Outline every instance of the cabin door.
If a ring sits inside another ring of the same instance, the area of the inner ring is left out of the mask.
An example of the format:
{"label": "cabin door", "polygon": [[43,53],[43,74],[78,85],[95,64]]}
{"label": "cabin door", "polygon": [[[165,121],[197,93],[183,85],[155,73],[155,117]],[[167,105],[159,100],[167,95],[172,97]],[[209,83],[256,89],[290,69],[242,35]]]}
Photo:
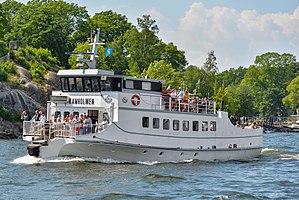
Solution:
{"label": "cabin door", "polygon": [[92,120],[92,124],[94,125],[98,123],[99,123],[99,111],[97,110],[88,110],[88,115],[91,119]]}

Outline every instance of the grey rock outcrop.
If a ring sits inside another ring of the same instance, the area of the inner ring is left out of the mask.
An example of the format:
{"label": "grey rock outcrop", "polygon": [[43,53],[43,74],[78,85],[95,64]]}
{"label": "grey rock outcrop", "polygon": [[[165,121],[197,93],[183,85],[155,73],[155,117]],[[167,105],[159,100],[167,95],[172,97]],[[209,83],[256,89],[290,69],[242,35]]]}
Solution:
{"label": "grey rock outcrop", "polygon": [[[18,76],[18,81],[21,87],[15,88],[10,84],[5,82],[0,82],[0,104],[1,106],[12,110],[21,114],[24,110],[31,116],[33,116],[35,110],[39,110],[46,111],[46,104],[48,100],[53,89],[59,89],[59,81],[57,77],[54,72],[49,72],[45,77],[46,79],[43,84],[38,84],[31,81],[31,76],[29,72],[25,69],[21,67],[17,66]],[[15,134],[20,137],[22,133],[22,126],[20,127],[19,123],[14,123],[8,122],[2,119],[0,123],[0,138],[15,138]],[[8,126],[4,126],[5,123]]]}
{"label": "grey rock outcrop", "polygon": [[0,139],[13,139],[20,138],[22,134],[22,123],[20,122],[10,122],[5,120],[0,117]]}

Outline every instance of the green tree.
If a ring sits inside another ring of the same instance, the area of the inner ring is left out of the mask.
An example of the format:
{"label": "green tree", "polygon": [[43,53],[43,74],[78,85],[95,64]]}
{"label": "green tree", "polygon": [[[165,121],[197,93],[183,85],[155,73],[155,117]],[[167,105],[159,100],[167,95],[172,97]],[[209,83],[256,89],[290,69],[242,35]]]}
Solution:
{"label": "green tree", "polygon": [[5,14],[2,7],[2,4],[0,4],[0,40],[3,40],[4,38],[5,30],[8,26],[8,22],[6,18]]}
{"label": "green tree", "polygon": [[201,85],[200,83],[203,78],[204,77],[206,73],[200,68],[196,66],[192,65],[189,65],[185,70],[183,74],[183,80],[186,84],[187,89],[188,91],[201,96],[201,89],[203,89],[203,88],[199,86]]}
{"label": "green tree", "polygon": [[158,25],[157,25],[155,20],[151,19],[151,16],[149,15],[143,15],[142,18],[138,18],[137,17],[138,29],[142,31],[153,32],[156,34],[160,31],[159,30]]}
{"label": "green tree", "polygon": [[0,4],[0,38],[4,38],[5,41],[10,41],[9,36],[10,31],[11,33],[11,28],[13,27],[12,22],[12,20],[18,16],[18,13],[20,9],[25,5],[23,4],[13,0],[7,0]]}
{"label": "green tree", "polygon": [[47,48],[52,52],[54,56],[58,57],[63,66],[67,64],[67,57],[64,52],[74,49],[76,41],[73,40],[72,36],[79,26],[86,21],[89,17],[85,7],[80,7],[76,4],[71,3],[67,3],[61,0],[32,0],[27,3],[27,5],[21,7],[16,17],[12,21],[12,31],[10,35],[12,40],[22,39],[28,45],[38,48]]}
{"label": "green tree", "polygon": [[217,66],[216,60],[216,56],[214,55],[214,51],[210,51],[209,53],[208,51],[208,57],[207,57],[205,62],[204,63],[202,69],[208,73],[209,74],[215,75],[219,70]]}
{"label": "green tree", "polygon": [[293,79],[287,87],[287,89],[288,95],[283,98],[283,103],[288,106],[293,110],[297,109],[299,104],[299,76],[297,76],[297,77]]}
{"label": "green tree", "polygon": [[158,60],[164,60],[172,64],[172,67],[176,69],[178,71],[183,72],[184,68],[188,65],[188,63],[185,56],[185,52],[178,49],[172,42],[167,44],[161,41],[159,41],[159,42],[152,47],[152,48],[154,52],[154,58]]}
{"label": "green tree", "polygon": [[246,74],[247,68],[240,67],[236,69],[235,68],[231,68],[228,70],[226,70],[217,74],[216,77],[216,79],[219,85],[223,83],[224,83],[225,87],[227,87],[231,85],[239,85],[243,79],[245,74]]}
{"label": "green tree", "polygon": [[295,76],[297,72],[296,58],[290,54],[280,54],[273,52],[269,52],[267,53],[256,57],[255,64],[249,67],[244,77],[244,82],[249,88],[254,97],[254,108],[260,116],[282,115],[286,115],[287,111],[285,107],[282,103],[282,99],[287,95],[286,87]]}
{"label": "green tree", "polygon": [[132,24],[129,22],[126,16],[119,14],[110,10],[106,11],[105,11],[98,13],[96,13],[91,19],[91,24],[93,29],[100,28],[100,38],[103,39],[108,42],[111,42],[118,38],[122,36],[129,30],[133,28]]}
{"label": "green tree", "polygon": [[128,74],[131,75],[142,74],[140,73],[144,71],[142,70],[146,70],[153,61],[157,59],[154,58],[155,52],[154,54],[155,50],[154,45],[158,43],[159,41],[158,37],[153,33],[155,32],[143,31],[139,32],[136,28],[134,28],[128,31],[127,31],[124,37],[125,42],[124,45],[128,52],[128,57],[129,69]]}
{"label": "green tree", "polygon": [[159,61],[155,61],[151,64],[150,65],[148,69],[141,74],[145,77],[146,75],[148,78],[161,80],[165,80],[166,82],[163,87],[167,87],[169,85],[171,85],[172,88],[178,88],[180,85],[180,79],[181,81],[180,73],[173,68],[172,69],[172,64],[165,62],[167,61],[161,60]]}

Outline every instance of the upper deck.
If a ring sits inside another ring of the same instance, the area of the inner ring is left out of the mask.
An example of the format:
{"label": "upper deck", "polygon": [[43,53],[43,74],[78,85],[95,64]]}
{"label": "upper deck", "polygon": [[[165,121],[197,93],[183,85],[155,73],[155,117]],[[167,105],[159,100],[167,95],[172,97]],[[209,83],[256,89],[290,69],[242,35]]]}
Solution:
{"label": "upper deck", "polygon": [[143,92],[154,93],[158,94],[162,92],[162,84],[166,81],[159,80],[138,78],[126,76],[120,73],[115,73],[115,72],[97,69],[77,69],[75,70],[60,70],[57,75],[60,77],[61,88],[62,92],[91,92],[114,91],[126,91],[131,90],[136,91],[138,90]]}

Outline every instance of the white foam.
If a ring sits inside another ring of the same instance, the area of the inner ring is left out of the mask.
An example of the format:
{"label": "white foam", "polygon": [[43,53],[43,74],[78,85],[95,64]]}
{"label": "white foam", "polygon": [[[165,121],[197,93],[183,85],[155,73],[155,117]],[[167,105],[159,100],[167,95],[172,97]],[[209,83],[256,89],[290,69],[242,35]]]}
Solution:
{"label": "white foam", "polygon": [[290,154],[281,154],[280,156],[280,160],[299,160],[299,154],[292,155]]}
{"label": "white foam", "polygon": [[45,162],[50,163],[59,163],[74,162],[82,162],[86,161],[82,158],[76,157],[61,157],[57,158],[54,158],[46,160],[45,161]]}
{"label": "white foam", "polygon": [[19,158],[17,158],[10,163],[15,164],[29,164],[27,165],[31,164],[44,163],[45,161],[43,159],[35,157],[28,155],[24,156]]}
{"label": "white foam", "polygon": [[61,157],[45,159],[35,157],[33,156],[27,155],[19,158],[17,158],[10,163],[15,164],[28,164],[28,165],[32,164],[49,163],[59,163],[72,162],[85,161],[84,159],[76,157]]}
{"label": "white foam", "polygon": [[263,148],[261,152],[263,153],[268,152],[279,151],[277,149],[265,148],[264,150]]}
{"label": "white foam", "polygon": [[159,164],[159,162],[155,161],[154,162],[144,161],[140,161],[136,163],[144,165],[151,165],[149,166]]}

